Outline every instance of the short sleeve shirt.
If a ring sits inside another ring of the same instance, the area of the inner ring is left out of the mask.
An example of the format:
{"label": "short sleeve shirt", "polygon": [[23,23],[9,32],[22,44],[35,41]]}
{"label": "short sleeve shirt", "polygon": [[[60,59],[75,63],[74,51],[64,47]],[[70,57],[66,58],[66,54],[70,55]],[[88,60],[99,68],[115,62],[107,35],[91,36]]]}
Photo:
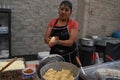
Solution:
{"label": "short sleeve shirt", "polygon": [[[73,19],[69,19],[68,24],[68,31],[70,32],[71,29],[78,29],[78,22]],[[48,26],[53,27],[55,23],[57,20],[57,18],[52,19],[49,23]]]}

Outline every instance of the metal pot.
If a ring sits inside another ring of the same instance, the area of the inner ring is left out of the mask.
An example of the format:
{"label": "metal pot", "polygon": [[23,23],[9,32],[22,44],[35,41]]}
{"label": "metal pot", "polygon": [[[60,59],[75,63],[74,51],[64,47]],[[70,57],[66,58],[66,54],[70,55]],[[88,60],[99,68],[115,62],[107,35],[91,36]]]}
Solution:
{"label": "metal pot", "polygon": [[[73,73],[74,79],[75,80],[79,80],[79,68],[78,68],[74,65],[70,63],[66,62],[53,62],[55,63],[51,63],[47,64],[41,68],[40,73],[42,77],[48,69],[52,68],[59,71],[63,69],[67,69],[71,71]],[[43,80],[44,80],[43,76],[42,79]]]}
{"label": "metal pot", "polygon": [[39,64],[37,68],[37,73],[39,78],[41,78],[42,77],[40,73],[41,68],[48,64],[56,62],[64,62],[65,61],[63,57],[57,54],[50,54],[52,55],[48,55],[46,56],[41,59],[40,58]]}
{"label": "metal pot", "polygon": [[87,38],[82,38],[80,42],[81,42],[82,45],[87,46],[94,46],[94,40]]}

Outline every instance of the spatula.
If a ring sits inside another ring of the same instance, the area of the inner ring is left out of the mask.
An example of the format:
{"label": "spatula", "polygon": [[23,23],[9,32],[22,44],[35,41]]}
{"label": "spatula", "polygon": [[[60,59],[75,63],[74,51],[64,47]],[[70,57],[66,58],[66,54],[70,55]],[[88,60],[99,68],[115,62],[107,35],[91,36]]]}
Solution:
{"label": "spatula", "polygon": [[86,74],[83,68],[82,69],[82,65],[80,60],[76,55],[76,59],[78,63],[83,74],[86,75]]}
{"label": "spatula", "polygon": [[80,59],[76,56],[76,59],[80,67],[80,69],[82,72],[81,76],[83,76],[81,78],[85,80],[89,80],[87,78],[87,76],[82,66]]}

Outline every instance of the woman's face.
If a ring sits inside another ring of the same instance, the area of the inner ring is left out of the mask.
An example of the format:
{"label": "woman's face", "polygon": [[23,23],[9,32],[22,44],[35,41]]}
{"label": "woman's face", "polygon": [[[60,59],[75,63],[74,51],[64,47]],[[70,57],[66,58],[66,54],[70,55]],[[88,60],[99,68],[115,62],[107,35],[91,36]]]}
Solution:
{"label": "woman's face", "polygon": [[62,4],[59,8],[59,12],[58,10],[59,14],[59,18],[65,20],[69,18],[71,14],[72,11],[71,10],[67,5]]}

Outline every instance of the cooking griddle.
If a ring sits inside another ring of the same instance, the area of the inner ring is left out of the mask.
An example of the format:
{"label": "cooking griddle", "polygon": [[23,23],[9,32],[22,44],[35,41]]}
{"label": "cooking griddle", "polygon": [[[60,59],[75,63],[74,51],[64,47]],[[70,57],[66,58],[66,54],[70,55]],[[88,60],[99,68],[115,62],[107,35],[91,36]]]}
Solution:
{"label": "cooking griddle", "polygon": [[[22,76],[22,69],[17,69],[15,70],[7,70],[0,73],[0,80],[24,80]],[[19,58],[16,60],[20,60],[24,62],[25,68],[26,66],[26,64],[24,58]],[[1,60],[0,61],[1,62],[8,62],[12,59],[3,59]],[[11,63],[11,65],[12,65],[12,64]],[[19,67],[19,66],[18,65],[18,67]],[[31,78],[31,80],[32,80],[32,79]]]}

